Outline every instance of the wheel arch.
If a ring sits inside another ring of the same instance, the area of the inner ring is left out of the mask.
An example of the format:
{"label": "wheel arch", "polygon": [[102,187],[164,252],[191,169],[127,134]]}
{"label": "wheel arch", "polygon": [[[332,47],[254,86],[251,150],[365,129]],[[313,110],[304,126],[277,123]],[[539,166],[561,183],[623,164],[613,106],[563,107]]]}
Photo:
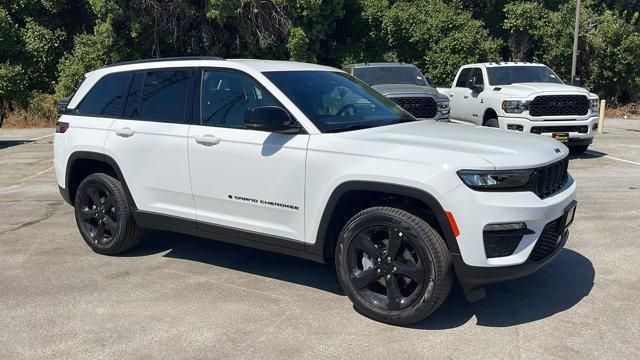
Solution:
{"label": "wheel arch", "polygon": [[86,151],[76,151],[70,155],[67,164],[65,176],[65,182],[66,188],[61,190],[63,197],[69,204],[73,205],[75,200],[76,190],[84,178],[94,173],[104,173],[114,177],[120,181],[125,191],[127,199],[131,208],[136,209],[135,202],[132,197],[123,174],[116,161],[108,155],[101,153]]}
{"label": "wheel arch", "polygon": [[443,208],[436,198],[426,191],[409,186],[379,182],[363,181],[348,181],[336,187],[329,198],[324,208],[316,236],[316,242],[308,247],[305,251],[322,256],[326,261],[334,256],[334,248],[339,234],[343,225],[356,213],[369,207],[384,205],[399,207],[421,217],[431,225],[444,239],[450,252],[455,255],[459,253],[457,242]]}
{"label": "wheel arch", "polygon": [[491,118],[499,119],[498,118],[498,116],[497,111],[490,107],[486,109],[483,115],[483,118],[482,125],[485,125],[486,121]]}

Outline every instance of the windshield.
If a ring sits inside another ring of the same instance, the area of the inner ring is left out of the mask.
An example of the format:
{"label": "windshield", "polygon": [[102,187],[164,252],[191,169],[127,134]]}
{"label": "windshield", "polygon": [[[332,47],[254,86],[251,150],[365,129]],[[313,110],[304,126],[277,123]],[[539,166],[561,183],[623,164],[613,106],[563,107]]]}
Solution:
{"label": "windshield", "polygon": [[353,75],[359,79],[370,85],[393,84],[411,84],[421,86],[427,86],[428,84],[421,72],[416,68],[412,66],[368,66],[370,67],[354,68]]}
{"label": "windshield", "polygon": [[282,91],[316,126],[321,132],[336,132],[366,128],[416,120],[415,118],[373,89],[347,74],[327,71],[279,71],[277,72],[265,72],[264,75]]}
{"label": "windshield", "polygon": [[490,85],[508,85],[516,83],[530,83],[534,82],[543,83],[563,83],[552,70],[545,66],[501,66],[497,67],[488,67],[487,69]]}

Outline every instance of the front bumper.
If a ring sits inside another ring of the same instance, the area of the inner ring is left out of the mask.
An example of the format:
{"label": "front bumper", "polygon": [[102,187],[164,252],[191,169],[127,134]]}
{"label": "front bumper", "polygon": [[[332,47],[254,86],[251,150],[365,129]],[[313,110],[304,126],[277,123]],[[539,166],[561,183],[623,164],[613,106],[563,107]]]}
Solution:
{"label": "front bumper", "polygon": [[[550,137],[555,133],[564,133],[569,135],[569,139],[563,142],[567,145],[587,145],[591,143],[597,131],[598,121],[598,116],[592,116],[582,119],[556,119],[547,121],[541,120],[531,120],[525,117],[498,116],[498,120],[500,128],[507,129],[511,126],[521,127],[521,132],[532,133],[537,133],[541,135]],[[586,127],[587,132],[580,132],[571,128],[581,128]]]}
{"label": "front bumper", "polygon": [[[554,195],[543,199],[531,192],[479,192],[462,185],[442,197],[443,207],[453,214],[460,232],[456,239],[457,251],[451,252],[457,276],[463,284],[480,285],[517,278],[534,272],[548,263],[559,253],[567,240],[568,234],[564,228],[558,230],[562,238],[549,253],[542,258],[536,258],[536,245],[544,236],[548,236],[546,230],[550,224],[561,219],[565,215],[565,211],[575,200],[575,183],[570,175],[563,189]],[[483,231],[486,225],[500,223],[512,223],[514,222],[524,222],[533,233],[524,235],[511,255],[499,257],[488,257],[486,252]]]}

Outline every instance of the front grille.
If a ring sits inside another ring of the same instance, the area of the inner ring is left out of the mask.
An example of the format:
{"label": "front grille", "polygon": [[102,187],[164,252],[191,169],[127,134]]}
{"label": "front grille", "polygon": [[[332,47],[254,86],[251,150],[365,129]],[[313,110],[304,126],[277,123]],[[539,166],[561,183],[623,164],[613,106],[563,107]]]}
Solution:
{"label": "front grille", "polygon": [[576,115],[587,115],[589,108],[589,101],[587,97],[583,95],[545,95],[545,96],[536,96],[529,106],[531,116],[553,116]]}
{"label": "front grille", "polygon": [[537,262],[543,261],[553,253],[561,243],[560,238],[564,229],[561,222],[563,218],[561,217],[549,223],[545,226],[532,251],[529,257],[530,260]]}
{"label": "front grille", "polygon": [[494,232],[484,231],[483,236],[485,252],[487,258],[492,258],[508,256],[512,255],[516,249],[523,237],[521,233],[508,232],[511,234],[498,234],[501,232]]}
{"label": "front grille", "polygon": [[553,195],[563,188],[567,181],[568,177],[568,173],[567,171],[569,159],[566,156],[565,158],[552,164],[536,169],[531,176],[529,183],[527,186],[529,190],[534,192],[542,199]]}
{"label": "front grille", "polygon": [[437,114],[437,104],[435,100],[431,97],[391,97],[390,99],[417,118],[435,118]]}
{"label": "front grille", "polygon": [[544,133],[572,132],[583,133],[588,133],[588,125],[582,125],[578,126],[535,126],[531,128],[531,133],[539,134]]}

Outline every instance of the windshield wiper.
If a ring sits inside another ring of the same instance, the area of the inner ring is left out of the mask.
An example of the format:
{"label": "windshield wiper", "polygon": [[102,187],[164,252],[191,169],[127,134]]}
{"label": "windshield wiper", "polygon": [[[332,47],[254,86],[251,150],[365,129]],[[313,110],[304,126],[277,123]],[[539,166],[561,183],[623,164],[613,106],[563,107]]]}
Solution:
{"label": "windshield wiper", "polygon": [[370,128],[371,126],[370,125],[360,124],[351,124],[344,126],[338,127],[323,131],[326,133],[332,133],[348,131],[364,129]]}

